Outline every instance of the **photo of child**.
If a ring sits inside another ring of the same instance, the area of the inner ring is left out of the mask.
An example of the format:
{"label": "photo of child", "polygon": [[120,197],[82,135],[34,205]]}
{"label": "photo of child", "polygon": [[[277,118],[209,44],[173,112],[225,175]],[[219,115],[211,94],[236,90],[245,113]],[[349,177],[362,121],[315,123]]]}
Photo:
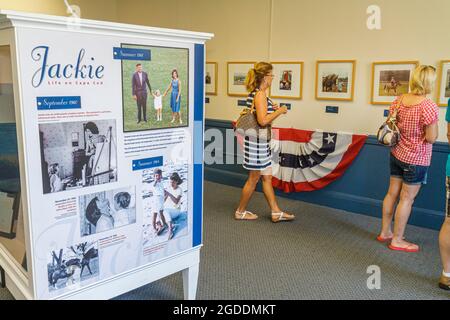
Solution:
{"label": "photo of child", "polygon": [[163,96],[161,96],[160,90],[156,90],[152,95],[154,99],[154,108],[156,111],[156,121],[162,121],[162,109],[163,105],[162,100]]}
{"label": "photo of child", "polygon": [[54,163],[49,166],[48,170],[50,183],[51,193],[62,191],[64,190],[64,186],[62,181],[60,177],[59,176],[59,167],[58,163]]}
{"label": "photo of child", "polygon": [[43,155],[41,161],[42,185],[44,194],[63,192],[75,189],[110,183],[117,181],[117,159],[116,126],[115,120],[98,120],[94,121],[86,121],[48,123],[39,125],[40,148]]}
{"label": "photo of child", "polygon": [[143,204],[144,208],[143,239],[144,248],[177,238],[187,234],[187,211],[188,207],[187,196],[187,181],[188,167],[186,163],[180,164],[167,164],[162,167],[143,171]]}
{"label": "photo of child", "polygon": [[[152,224],[153,228],[157,235],[159,235],[165,230],[166,222],[164,218],[164,197],[165,193],[164,186],[162,180],[162,169],[154,169],[154,182],[150,185],[150,190],[152,194]],[[157,218],[160,220],[157,223]]]}

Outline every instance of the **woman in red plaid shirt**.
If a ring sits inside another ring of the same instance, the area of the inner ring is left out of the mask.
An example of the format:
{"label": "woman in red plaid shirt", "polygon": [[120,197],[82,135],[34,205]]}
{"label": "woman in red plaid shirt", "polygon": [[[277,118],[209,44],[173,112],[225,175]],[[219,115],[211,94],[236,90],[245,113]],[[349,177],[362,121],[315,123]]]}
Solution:
{"label": "woman in red plaid shirt", "polygon": [[[410,93],[402,95],[395,100],[390,108],[391,114],[397,107],[398,111],[398,125],[401,135],[400,142],[391,149],[390,162],[390,186],[383,203],[382,231],[376,239],[381,242],[390,242],[389,246],[391,250],[411,252],[419,252],[419,246],[404,240],[404,233],[411,211],[414,200],[418,193],[422,184],[426,184],[428,169],[430,165],[432,152],[432,145],[438,137],[438,106],[425,96],[433,91],[436,77],[436,69],[431,66],[419,66],[414,72],[410,82]],[[399,200],[395,213],[394,229],[392,233],[391,225],[394,215],[394,208],[398,198]]]}

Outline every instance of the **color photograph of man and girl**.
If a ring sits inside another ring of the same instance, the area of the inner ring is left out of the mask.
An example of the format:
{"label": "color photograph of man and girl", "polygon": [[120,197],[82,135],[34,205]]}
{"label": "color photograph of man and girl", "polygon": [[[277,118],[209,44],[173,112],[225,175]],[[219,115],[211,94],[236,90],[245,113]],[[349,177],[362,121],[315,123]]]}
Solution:
{"label": "color photograph of man and girl", "polygon": [[187,164],[182,164],[178,165],[174,164],[160,168],[144,170],[143,175],[143,198],[144,216],[143,227],[144,247],[167,241],[187,234],[187,172],[188,174]]}
{"label": "color photograph of man and girl", "polygon": [[123,101],[124,128],[125,132],[188,126],[188,49],[127,45],[122,45],[123,48],[147,49],[151,51],[151,60],[138,61],[134,60],[122,60],[122,79]]}

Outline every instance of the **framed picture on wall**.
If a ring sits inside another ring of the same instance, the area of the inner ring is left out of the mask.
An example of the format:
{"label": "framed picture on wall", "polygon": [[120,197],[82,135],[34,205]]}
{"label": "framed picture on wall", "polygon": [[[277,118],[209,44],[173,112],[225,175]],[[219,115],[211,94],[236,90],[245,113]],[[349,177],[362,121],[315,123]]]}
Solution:
{"label": "framed picture on wall", "polygon": [[356,60],[319,60],[316,64],[316,100],[329,100],[352,101],[354,94],[354,84],[355,76]]}
{"label": "framed picture on wall", "polygon": [[271,62],[273,66],[273,71],[274,77],[270,91],[270,95],[272,98],[289,99],[302,99],[303,75],[303,62]]}
{"label": "framed picture on wall", "polygon": [[245,81],[247,74],[250,69],[254,67],[255,62],[228,62],[227,67],[227,90],[229,96],[247,96],[247,92],[245,86]]}
{"label": "framed picture on wall", "polygon": [[447,106],[450,98],[450,60],[444,60],[440,62],[439,74],[438,79],[438,95],[437,102],[439,106]]}
{"label": "framed picture on wall", "polygon": [[419,61],[396,61],[392,62],[374,62],[372,65],[372,83],[371,104],[388,105],[392,103],[395,99],[398,96],[409,92],[409,82],[415,68],[419,65]]}
{"label": "framed picture on wall", "polygon": [[218,64],[215,62],[206,62],[205,78],[205,82],[206,94],[209,95],[217,95],[217,89],[218,69]]}

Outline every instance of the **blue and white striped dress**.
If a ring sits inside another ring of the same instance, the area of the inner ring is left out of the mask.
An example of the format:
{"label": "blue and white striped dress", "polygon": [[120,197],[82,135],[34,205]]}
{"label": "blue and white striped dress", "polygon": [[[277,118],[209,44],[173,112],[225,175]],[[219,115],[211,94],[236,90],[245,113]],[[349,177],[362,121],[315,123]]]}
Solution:
{"label": "blue and white striped dress", "polygon": [[[244,141],[244,152],[243,167],[248,170],[257,171],[261,171],[271,167],[271,158],[270,141],[253,137],[245,136]],[[247,104],[246,108],[251,108],[253,103],[254,98],[258,90],[254,90],[248,95],[247,100]],[[267,98],[268,108],[266,113],[270,113],[274,112],[272,99]]]}

